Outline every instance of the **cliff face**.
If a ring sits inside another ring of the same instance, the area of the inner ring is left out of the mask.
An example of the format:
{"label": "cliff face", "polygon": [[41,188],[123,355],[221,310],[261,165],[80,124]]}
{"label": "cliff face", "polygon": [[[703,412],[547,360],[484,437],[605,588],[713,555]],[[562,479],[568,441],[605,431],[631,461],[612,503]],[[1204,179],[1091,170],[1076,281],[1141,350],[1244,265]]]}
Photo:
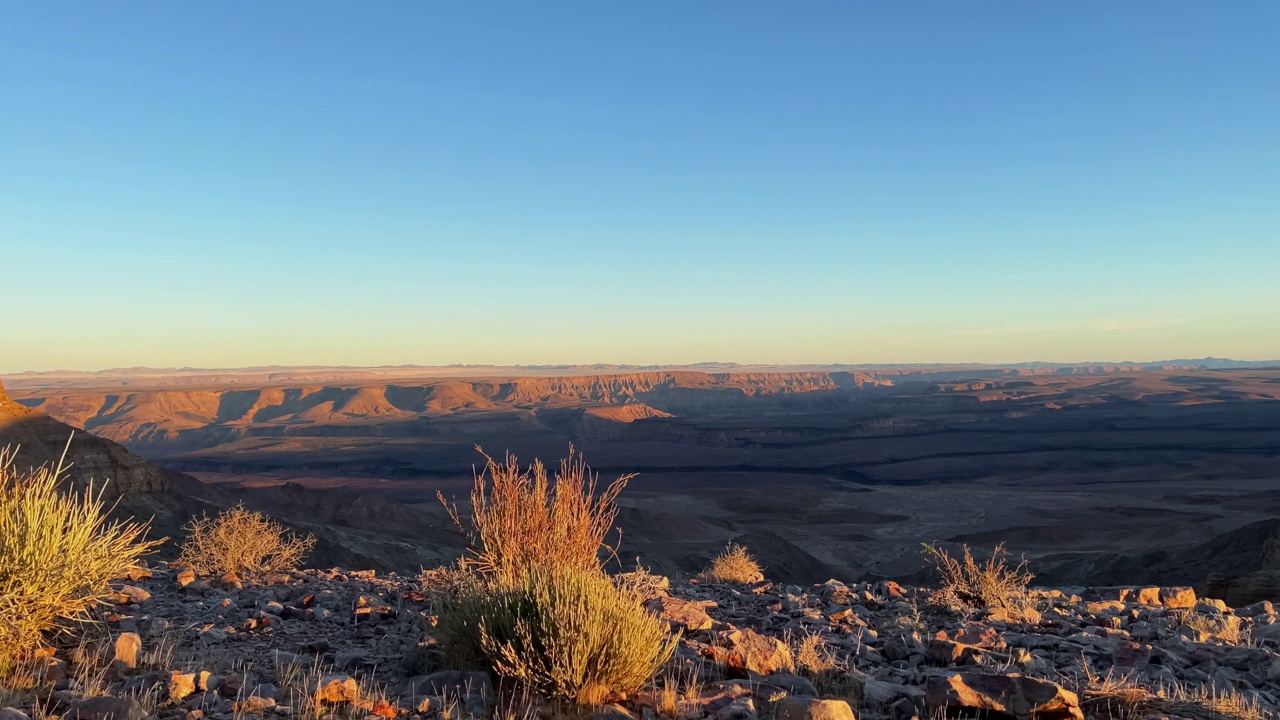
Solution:
{"label": "cliff face", "polygon": [[0,446],[19,446],[16,462],[21,467],[56,464],[65,452],[64,466],[68,466],[68,476],[76,486],[83,487],[92,481],[94,486],[103,489],[104,498],[109,501],[141,494],[165,493],[174,490],[176,485],[188,485],[195,480],[155,466],[116,443],[81,431],[12,400],[0,385]]}
{"label": "cliff face", "polygon": [[[426,435],[438,420],[448,417],[453,428],[469,422],[472,432],[482,432],[481,419],[490,426],[533,414],[582,439],[632,437],[651,432],[667,438],[685,431],[678,423],[689,420],[846,412],[875,406],[873,414],[911,423],[921,416],[954,418],[985,405],[983,412],[1023,413],[1128,401],[1188,405],[1280,399],[1275,371],[1197,372],[1174,370],[1130,371],[1107,374],[1065,373],[1012,374],[990,369],[983,378],[959,378],[857,371],[708,373],[688,370],[494,379],[454,377],[386,384],[184,387],[37,388],[20,380],[17,398],[53,418],[122,444],[149,457],[166,457],[255,437],[317,436],[404,437]],[[21,414],[25,409],[11,402],[12,413]],[[679,422],[658,428],[674,416]],[[633,415],[642,406],[646,415]]]}
{"label": "cliff face", "polygon": [[[849,402],[855,389],[889,383],[858,373],[706,373],[689,371],[565,377],[536,377],[495,380],[445,379],[422,384],[335,386],[310,385],[258,388],[195,389],[171,388],[130,391],[59,390],[25,397],[27,403],[59,420],[145,452],[162,452],[215,445],[251,434],[287,434],[303,428],[335,427],[334,432],[350,433],[359,425],[369,434],[396,434],[395,425],[451,415],[484,412],[507,413],[575,408],[588,411],[588,421],[607,433],[609,422],[628,423],[640,417],[663,417],[754,408],[811,408]],[[644,407],[646,413],[635,417],[634,409]]]}

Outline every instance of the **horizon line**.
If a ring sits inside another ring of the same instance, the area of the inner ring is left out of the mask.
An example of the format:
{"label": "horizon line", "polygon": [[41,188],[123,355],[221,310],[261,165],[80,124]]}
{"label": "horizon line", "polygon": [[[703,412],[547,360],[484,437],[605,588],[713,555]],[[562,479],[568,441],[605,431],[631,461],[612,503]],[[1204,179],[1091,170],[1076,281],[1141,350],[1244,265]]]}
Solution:
{"label": "horizon line", "polygon": [[500,363],[464,363],[430,364],[404,363],[368,365],[334,364],[281,364],[212,367],[190,366],[153,367],[145,365],[96,369],[59,368],[44,370],[32,369],[0,373],[10,377],[30,375],[182,372],[210,372],[308,370],[483,369],[522,369],[537,370],[611,368],[635,370],[692,369],[706,367],[887,369],[908,367],[955,368],[1130,366],[1187,365],[1211,363],[1223,363],[1243,365],[1280,365],[1280,358],[1241,359],[1209,355],[1198,358],[1174,358],[1143,360],[1092,360],[1074,361],[1024,360],[1001,362],[930,362],[913,361],[868,363],[846,362],[770,362],[702,361],[683,363],[635,363],[603,362],[506,364]]}

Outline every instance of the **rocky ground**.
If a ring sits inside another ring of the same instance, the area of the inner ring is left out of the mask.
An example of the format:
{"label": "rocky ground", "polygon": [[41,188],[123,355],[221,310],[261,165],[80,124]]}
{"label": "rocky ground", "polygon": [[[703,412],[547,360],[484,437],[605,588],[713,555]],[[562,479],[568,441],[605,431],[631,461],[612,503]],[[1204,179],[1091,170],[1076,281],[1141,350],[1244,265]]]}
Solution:
{"label": "rocky ground", "polygon": [[[675,657],[649,689],[590,713],[611,720],[672,718],[679,720],[850,720],[855,716],[893,720],[950,716],[1001,718],[1270,718],[1280,707],[1280,621],[1269,601],[1233,609],[1216,600],[1197,598],[1190,588],[1069,588],[1032,590],[1024,607],[962,612],[930,605],[927,591],[886,583],[847,585],[834,581],[808,587],[756,584],[667,583],[664,577],[647,576],[648,606],[684,633]],[[429,579],[305,569],[249,583],[232,576],[205,579],[162,566],[121,583],[103,622],[44,654],[32,671],[31,688],[0,689],[0,720],[59,717],[86,720],[241,720],[249,716],[322,720],[328,718],[531,718],[568,713],[506,691],[483,673],[447,670],[432,635]]]}

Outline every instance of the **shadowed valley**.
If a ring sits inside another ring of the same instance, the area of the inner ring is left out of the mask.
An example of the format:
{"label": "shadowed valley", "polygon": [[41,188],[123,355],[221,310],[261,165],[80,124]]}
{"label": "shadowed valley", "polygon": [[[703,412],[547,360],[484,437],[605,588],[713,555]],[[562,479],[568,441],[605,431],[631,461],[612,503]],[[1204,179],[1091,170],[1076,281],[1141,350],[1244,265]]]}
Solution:
{"label": "shadowed valley", "polygon": [[[164,467],[240,493],[281,514],[414,541],[380,520],[393,498],[403,527],[449,544],[435,494],[463,495],[481,446],[493,454],[509,450],[524,459],[559,457],[571,442],[604,474],[640,472],[623,501],[621,555],[676,574],[702,568],[709,549],[734,540],[747,544],[783,580],[815,581],[831,577],[914,577],[920,569],[919,542],[939,540],[990,546],[1000,541],[1029,556],[1043,579],[1059,582],[1208,582],[1208,571],[1192,560],[1245,525],[1266,536],[1280,510],[1280,370],[1152,366],[917,367],[854,369],[653,369],[627,372],[599,367],[566,377],[544,370],[485,369],[486,376],[464,377],[465,369],[337,369],[30,374],[7,379],[10,392],[26,406],[123,445]],[[1242,576],[1263,569],[1261,555],[1237,562]]]}

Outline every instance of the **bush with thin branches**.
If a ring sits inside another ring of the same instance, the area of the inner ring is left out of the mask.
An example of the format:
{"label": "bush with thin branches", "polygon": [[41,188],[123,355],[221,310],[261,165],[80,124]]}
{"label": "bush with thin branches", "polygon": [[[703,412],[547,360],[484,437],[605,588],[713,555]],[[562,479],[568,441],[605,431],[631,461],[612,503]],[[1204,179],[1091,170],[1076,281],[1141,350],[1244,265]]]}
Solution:
{"label": "bush with thin branches", "polygon": [[939,577],[939,586],[933,597],[938,603],[955,608],[982,609],[993,607],[1009,608],[1024,600],[1028,586],[1034,575],[1028,571],[1025,557],[1015,564],[1010,562],[1003,543],[995,546],[990,557],[984,562],[976,561],[968,546],[962,544],[960,557],[952,556],[944,549],[932,544],[925,544],[923,548],[925,555],[932,563]]}
{"label": "bush with thin branches", "polygon": [[201,573],[231,573],[250,575],[282,571],[299,567],[315,543],[315,538],[308,534],[299,534],[288,531],[278,522],[259,512],[247,510],[241,503],[213,517],[206,515],[194,519],[184,528],[189,532],[182,546],[178,564]]}
{"label": "bush with thin branches", "polygon": [[746,583],[762,579],[762,569],[760,565],[745,547],[736,543],[730,543],[723,552],[713,558],[702,574],[703,578],[715,582]]}
{"label": "bush with thin branches", "polygon": [[535,568],[515,583],[496,582],[463,590],[442,609],[442,625],[458,639],[463,639],[472,654],[478,652],[498,676],[514,680],[541,694],[583,704],[594,704],[639,690],[669,660],[678,640],[662,621],[639,605],[634,595],[615,586],[609,577],[598,570],[562,566]]}
{"label": "bush with thin branches", "polygon": [[140,559],[162,541],[146,541],[147,523],[113,520],[108,517],[113,508],[103,503],[101,486],[74,493],[64,488],[65,471],[61,464],[20,471],[15,464],[16,449],[0,448],[0,677],[28,657],[45,633],[85,619],[88,612],[110,592],[109,582],[137,568]]}
{"label": "bush with thin branches", "polygon": [[633,475],[622,475],[598,492],[598,478],[571,445],[552,481],[540,460],[523,469],[514,455],[508,454],[502,463],[483,453],[487,464],[476,476],[471,495],[471,523],[464,523],[457,508],[437,494],[468,543],[467,564],[487,577],[509,582],[518,581],[535,568],[559,567],[599,572],[602,566],[601,553],[613,553],[606,541],[618,513],[614,501]]}

